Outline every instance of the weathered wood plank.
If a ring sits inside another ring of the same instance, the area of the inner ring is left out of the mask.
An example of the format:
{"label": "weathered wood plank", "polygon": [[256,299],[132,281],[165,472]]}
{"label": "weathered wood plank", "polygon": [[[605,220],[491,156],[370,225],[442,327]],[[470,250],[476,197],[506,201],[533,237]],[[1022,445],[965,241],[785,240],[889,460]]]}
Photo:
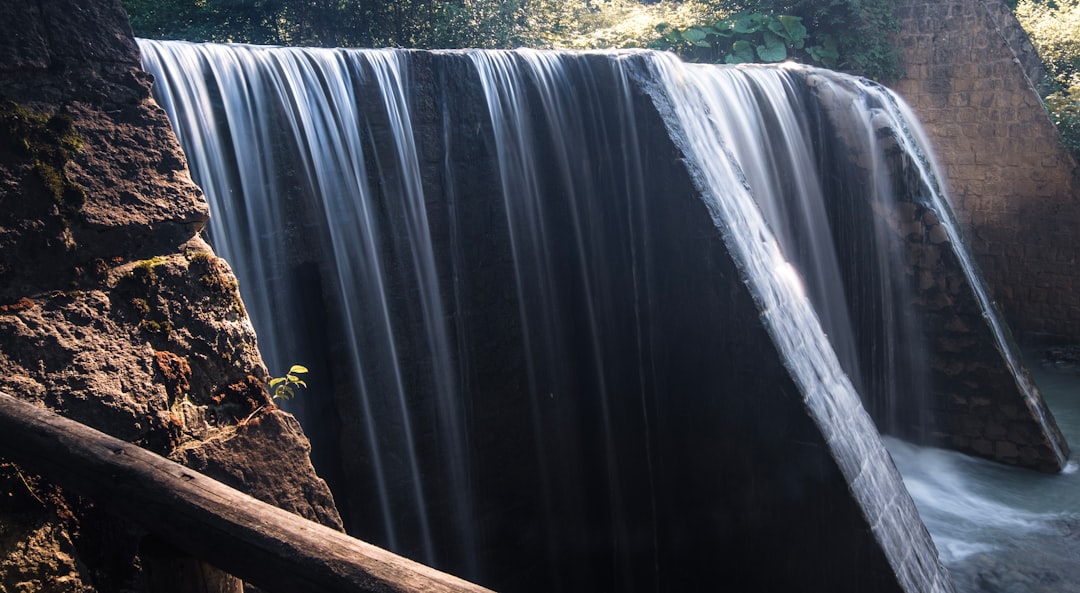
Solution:
{"label": "weathered wood plank", "polygon": [[160,456],[0,392],[0,454],[128,518],[189,553],[266,590],[277,593],[397,592],[478,593],[489,590],[400,556],[262,502]]}

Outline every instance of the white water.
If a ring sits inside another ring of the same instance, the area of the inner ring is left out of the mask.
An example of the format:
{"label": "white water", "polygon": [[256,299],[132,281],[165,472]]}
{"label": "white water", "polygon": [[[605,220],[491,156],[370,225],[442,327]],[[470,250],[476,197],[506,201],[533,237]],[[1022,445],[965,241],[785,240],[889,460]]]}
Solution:
{"label": "white water", "polygon": [[[293,364],[290,315],[307,304],[296,302],[287,272],[296,242],[329,241],[346,325],[354,329],[345,332],[357,386],[388,545],[397,549],[400,527],[393,518],[405,512],[416,518],[421,561],[436,563],[429,525],[424,476],[418,466],[413,427],[397,356],[399,335],[390,324],[388,278],[378,246],[387,230],[377,224],[365,151],[356,132],[368,126],[366,110],[384,113],[393,132],[388,152],[393,162],[378,164],[380,176],[396,178],[415,283],[419,287],[428,353],[437,379],[441,426],[450,436],[443,451],[456,499],[459,539],[471,546],[472,535],[464,445],[443,306],[437,289],[432,250],[409,110],[405,103],[403,53],[386,50],[347,52],[309,48],[283,52],[269,48],[140,40],[145,67],[164,79],[157,86],[159,102],[173,117],[195,179],[201,183],[213,214],[210,229],[216,251],[233,265],[260,339],[260,346],[271,372]],[[286,210],[292,190],[312,194],[323,211],[311,213]],[[295,217],[314,216],[326,237],[294,236]],[[391,491],[384,465],[405,469],[412,492]],[[379,90],[377,103],[368,105],[358,91],[366,86]],[[376,383],[368,385],[368,368],[380,368]],[[289,146],[283,150],[259,150],[276,142]]]}
{"label": "white water", "polygon": [[[556,304],[555,265],[550,259],[549,234],[543,214],[544,194],[534,146],[529,110],[526,102],[527,82],[538,85],[546,126],[552,134],[573,133],[575,129],[562,120],[571,113],[559,104],[559,85],[562,73],[560,61],[551,54],[523,51],[518,54],[502,52],[470,52],[468,56],[480,77],[494,131],[503,201],[508,221],[520,315],[524,336],[534,434],[543,434],[540,408],[545,389],[553,400],[557,391],[562,396],[568,389],[570,381],[559,374],[560,345],[564,342],[566,329]],[[541,448],[538,454],[546,526],[549,531],[555,530],[559,521],[551,468],[552,461]],[[556,143],[556,151],[545,158],[555,160],[564,179],[571,175],[570,156],[574,147],[562,139]],[[618,482],[612,456],[609,417],[605,410],[602,428],[606,457],[605,470],[610,484]],[[614,526],[623,512],[619,493],[613,489],[606,491]],[[579,263],[584,252],[580,247],[582,229],[576,217],[572,222]],[[590,309],[583,317],[591,335],[596,338],[595,317]],[[607,395],[599,378],[600,400],[606,403]],[[599,355],[594,338],[591,347],[593,361]],[[554,375],[545,382],[538,376],[546,371]],[[575,192],[574,183],[563,183],[564,190]],[[595,303],[591,297],[586,297],[587,307]],[[583,280],[589,286],[587,275]]]}
{"label": "white water", "polygon": [[[888,217],[829,213],[849,206],[835,187],[830,187],[818,176],[824,162],[833,158],[819,131],[823,111],[838,110],[844,113],[844,125],[859,129],[841,150],[858,153],[859,165],[847,167],[845,186],[864,187],[867,194],[854,197],[889,210],[900,200],[893,193],[892,173],[875,135],[883,125],[876,120],[874,107],[851,77],[786,64],[781,68],[749,66],[725,69],[706,66],[687,66],[708,100],[707,110],[720,143],[732,153],[769,227],[774,231],[784,254],[800,272],[812,304],[845,372],[852,380],[882,432],[920,433],[928,407],[923,399],[928,390],[924,380],[928,372],[922,357],[921,329],[915,326],[905,304],[911,291]],[[860,278],[858,259],[873,261],[871,278]],[[870,283],[862,287],[844,286],[853,282]],[[809,97],[807,82],[819,96]],[[859,329],[854,316],[862,319]]]}
{"label": "white water", "polygon": [[817,175],[816,153],[806,117],[807,106],[802,103],[794,83],[783,69],[754,67],[729,69],[700,66],[683,66],[689,69],[707,102],[708,113],[714,121],[711,131],[718,135],[718,144],[730,150],[765,218],[788,258],[800,257],[801,278],[806,280],[815,309],[846,372],[858,384],[860,377],[853,323],[849,314],[850,308],[843,290],[843,280],[822,193],[822,185]]}
{"label": "white water", "polygon": [[[1065,471],[1057,475],[1045,475],[989,462],[950,451],[915,446],[891,438],[885,441],[960,593],[1080,593],[1080,473],[1075,455],[1069,462]],[[1036,369],[1038,353],[1031,352],[1032,372],[1067,441],[1080,441],[1080,375]]]}
{"label": "white water", "polygon": [[[933,547],[920,547],[923,535],[916,511],[906,493],[894,487],[900,481],[853,386],[844,373],[806,295],[798,273],[784,257],[752,192],[778,191],[776,185],[747,171],[774,170],[801,178],[806,184],[800,195],[813,196],[802,200],[807,209],[821,208],[820,189],[812,173],[812,151],[796,125],[789,128],[793,136],[781,142],[804,152],[778,165],[771,154],[731,148],[758,137],[761,129],[734,136],[731,126],[758,116],[757,103],[745,95],[732,100],[731,89],[747,84],[753,75],[764,85],[784,79],[773,70],[738,71],[685,65],[667,54],[649,54],[651,72],[635,82],[650,89],[697,182],[715,224],[738,263],[787,366],[806,395],[806,401],[888,556],[896,562],[894,568],[911,590],[948,591],[952,589],[939,575]],[[481,75],[496,136],[506,209],[511,220],[519,292],[528,295],[540,293],[539,316],[522,309],[522,322],[530,341],[531,361],[545,360],[557,368],[560,314],[549,305],[559,300],[552,293],[553,265],[548,259],[548,234],[542,215],[538,159],[555,160],[566,179],[564,187],[574,204],[570,221],[581,270],[588,270],[587,209],[574,192],[588,188],[573,177],[575,149],[583,143],[573,133],[581,127],[565,100],[566,84],[561,84],[564,63],[556,54],[522,51],[513,53],[474,52],[469,54]],[[586,311],[583,317],[590,331],[596,368],[602,368],[604,355],[592,284],[599,279],[584,277]],[[532,142],[535,124],[557,137],[555,152],[539,155]],[[600,425],[607,444],[609,484],[619,484],[611,425]],[[545,122],[535,123],[526,96],[526,79],[538,86]],[[620,492],[608,492],[613,525],[623,525]],[[606,422],[607,395],[601,372],[597,384]],[[616,68],[636,53],[612,56]],[[639,71],[621,69],[623,80],[642,75]],[[823,282],[816,278],[815,289],[838,279],[838,273]],[[627,536],[618,532],[612,536],[618,541]]]}

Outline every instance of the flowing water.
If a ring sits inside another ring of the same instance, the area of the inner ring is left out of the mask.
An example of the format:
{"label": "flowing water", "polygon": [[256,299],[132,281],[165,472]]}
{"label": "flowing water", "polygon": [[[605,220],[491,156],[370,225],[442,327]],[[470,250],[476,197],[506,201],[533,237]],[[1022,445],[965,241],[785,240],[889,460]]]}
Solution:
{"label": "flowing water", "polygon": [[[822,165],[830,151],[855,150],[862,162],[844,169],[845,184],[865,188],[862,198],[890,209],[902,196],[895,195],[890,169],[877,137],[883,132],[895,135],[908,120],[881,105],[885,90],[849,77],[787,64],[782,67],[717,68],[710,66],[684,66],[691,75],[687,77],[717,145],[730,153],[770,229],[775,233],[785,258],[792,263],[846,374],[851,378],[881,430],[918,435],[927,405],[912,395],[928,393],[920,331],[902,303],[910,301],[910,291],[888,217],[862,214],[851,204],[826,193],[843,193],[822,180]],[[847,141],[858,146],[829,146],[820,129],[830,125],[822,111],[840,109],[847,124],[856,130]],[[862,281],[853,281],[858,263],[865,262]]]}
{"label": "flowing water", "polygon": [[[295,272],[294,245],[313,239],[295,234],[297,212],[289,207],[295,194],[309,195],[317,210],[305,212],[326,232],[344,324],[347,344],[376,480],[375,488],[389,548],[397,548],[401,526],[393,523],[394,516],[410,516],[408,529],[418,534],[420,559],[435,562],[424,489],[427,478],[418,466],[414,431],[398,357],[400,336],[391,326],[389,283],[394,281],[380,254],[381,235],[397,232],[405,238],[424,325],[424,351],[433,366],[443,428],[449,436],[444,456],[455,496],[460,540],[469,543],[471,516],[462,454],[456,449],[462,442],[457,410],[443,307],[435,282],[434,260],[410,119],[404,96],[401,53],[390,51],[353,52],[313,49],[285,52],[207,44],[180,44],[177,51],[150,51],[157,43],[143,42],[144,61],[160,78],[158,100],[175,119],[178,137],[187,151],[193,177],[201,183],[214,215],[209,234],[217,252],[234,266],[260,340],[260,348],[270,369],[286,369],[300,348],[293,337],[310,305],[292,285],[310,281]],[[356,130],[372,125],[364,108],[385,115],[391,133],[382,155],[388,162],[370,163]],[[381,228],[367,168],[394,188],[401,227]],[[389,492],[390,463],[409,487]],[[359,96],[360,88],[376,89],[375,95]],[[330,374],[330,369],[319,368],[312,373]]]}
{"label": "flowing water", "polygon": [[[856,497],[860,499],[874,524],[896,522],[899,531],[883,530],[882,545],[902,555],[910,542],[918,540],[918,516],[907,504],[907,496],[895,498],[881,485],[893,483],[895,468],[883,459],[878,439],[869,435],[877,432],[819,325],[803,322],[802,318],[814,316],[804,295],[800,275],[780,253],[780,244],[762,240],[768,227],[751,193],[755,187],[748,182],[745,193],[729,180],[739,178],[740,173],[728,167],[770,167],[772,160],[736,160],[724,140],[728,121],[717,120],[720,113],[731,110],[731,103],[724,104],[715,92],[715,80],[708,76],[678,80],[679,69],[658,69],[657,77],[665,90],[673,95],[671,116],[677,120],[687,152],[698,167],[698,179],[718,228],[748,256],[742,264],[750,268],[748,276],[756,282],[757,296],[762,305],[762,314],[784,351],[799,354],[789,358],[788,363],[808,393],[807,401],[821,429],[836,449],[839,461]],[[918,581],[933,589],[945,589],[945,585],[926,575],[908,575],[898,568],[907,587],[918,587]],[[839,431],[855,438],[839,438]]]}
{"label": "flowing water", "polygon": [[[671,362],[658,308],[673,309],[669,270],[682,264],[662,257],[681,237],[658,236],[657,205],[670,198],[649,174],[673,162],[640,136],[642,92],[650,98],[688,173],[739,276],[677,279],[706,293],[737,293],[730,283],[746,284],[782,364],[906,590],[948,591],[910,499],[857,393],[862,389],[884,393],[875,417],[884,424],[922,408],[902,395],[922,391],[918,342],[895,298],[906,290],[889,249],[858,240],[876,272],[863,302],[841,289],[847,237],[834,226],[819,165],[834,156],[814,145],[829,109],[847,112],[861,144],[858,185],[883,204],[895,200],[880,140],[883,128],[918,163],[928,163],[911,117],[888,91],[864,81],[806,69],[693,67],[659,53],[565,54],[533,51],[424,54],[384,50],[287,49],[140,41],[145,67],[158,77],[155,94],[172,119],[196,179],[211,202],[211,242],[233,266],[271,371],[304,362],[314,377],[335,377],[350,385],[346,413],[297,408],[314,442],[341,443],[353,470],[322,462],[332,484],[369,493],[351,516],[372,516],[375,541],[430,564],[449,566],[470,579],[510,551],[484,547],[493,534],[478,527],[495,514],[542,516],[541,524],[511,537],[551,562],[579,548],[587,568],[569,567],[546,582],[554,589],[595,569],[626,591],[658,589],[666,557],[664,500],[681,500],[661,478],[679,474],[662,454],[679,437],[660,434],[679,380],[662,372]],[[530,447],[493,478],[474,452],[512,445],[488,440],[502,433]],[[919,167],[930,206],[950,218],[931,167]],[[448,60],[438,81],[413,76],[413,60]],[[522,362],[524,379],[512,381],[514,361],[492,365],[492,348]],[[528,409],[528,421],[520,425],[497,415],[500,407]],[[973,555],[953,545],[961,537],[939,540],[948,561]],[[492,481],[523,492],[522,501],[490,494]],[[447,90],[475,79],[480,92],[456,98]],[[348,359],[347,369],[318,366],[332,357]],[[496,406],[476,394],[498,385]],[[599,541],[630,552],[614,558]],[[983,291],[986,316],[1002,334]],[[893,444],[893,455],[903,461],[906,446]],[[977,275],[968,263],[968,279],[981,291]],[[331,322],[321,317],[324,308],[339,311]],[[293,360],[300,351],[316,360]],[[729,360],[705,362],[721,369]]]}
{"label": "flowing water", "polygon": [[[918,447],[890,438],[886,443],[960,593],[1080,593],[1080,466],[1074,456],[1061,474],[1047,475],[1010,467],[944,450]],[[1040,369],[1038,351],[1027,352],[1032,373],[1065,436],[1072,443],[1080,442],[1080,374]]]}

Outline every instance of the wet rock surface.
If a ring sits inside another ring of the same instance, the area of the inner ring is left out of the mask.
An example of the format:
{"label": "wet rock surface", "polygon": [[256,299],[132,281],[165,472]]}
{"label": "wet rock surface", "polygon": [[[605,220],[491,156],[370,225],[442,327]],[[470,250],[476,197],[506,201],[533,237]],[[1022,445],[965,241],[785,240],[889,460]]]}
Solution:
{"label": "wet rock surface", "polygon": [[1080,520],[1076,517],[1063,517],[1053,528],[1059,532],[1046,534],[1030,534],[1021,539],[1002,543],[1004,549],[977,553],[958,564],[950,567],[950,571],[959,591],[990,593],[1075,593],[1080,590],[1080,565],[1075,561],[1080,550]]}
{"label": "wet rock surface", "polygon": [[1060,345],[1046,348],[1040,351],[1039,365],[1046,369],[1061,372],[1080,373],[1080,345]]}

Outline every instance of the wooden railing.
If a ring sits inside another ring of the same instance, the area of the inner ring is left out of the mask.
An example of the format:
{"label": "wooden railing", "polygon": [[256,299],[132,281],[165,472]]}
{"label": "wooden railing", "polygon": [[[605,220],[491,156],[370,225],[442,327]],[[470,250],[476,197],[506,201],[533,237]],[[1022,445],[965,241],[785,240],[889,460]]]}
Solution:
{"label": "wooden railing", "polygon": [[29,403],[0,392],[0,455],[144,527],[148,532],[186,552],[271,593],[339,593],[374,592],[491,593],[487,589],[423,565],[265,503],[160,456]]}

